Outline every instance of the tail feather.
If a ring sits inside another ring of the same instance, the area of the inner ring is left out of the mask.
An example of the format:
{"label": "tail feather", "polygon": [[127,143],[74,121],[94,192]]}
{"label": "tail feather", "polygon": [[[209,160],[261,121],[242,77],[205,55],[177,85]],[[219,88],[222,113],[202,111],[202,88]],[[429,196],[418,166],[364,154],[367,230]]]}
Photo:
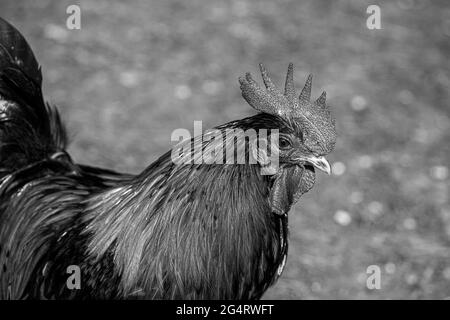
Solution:
{"label": "tail feather", "polygon": [[41,69],[30,47],[19,31],[0,17],[0,171],[13,171],[34,162],[44,159],[54,152],[65,149],[67,144],[67,134],[56,108],[45,104],[42,93],[42,76]]}

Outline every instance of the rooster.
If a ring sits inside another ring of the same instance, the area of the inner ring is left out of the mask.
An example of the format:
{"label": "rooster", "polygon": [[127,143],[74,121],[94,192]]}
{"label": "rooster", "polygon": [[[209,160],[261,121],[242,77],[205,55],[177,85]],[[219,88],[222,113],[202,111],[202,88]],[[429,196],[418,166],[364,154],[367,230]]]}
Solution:
{"label": "rooster", "polygon": [[[21,34],[5,20],[0,19],[0,299],[259,299],[281,274],[288,252],[288,213],[291,207],[302,195],[312,188],[315,181],[315,168],[330,174],[330,165],[324,157],[333,150],[336,139],[335,122],[326,103],[325,91],[316,101],[310,101],[312,76],[308,78],[299,96],[295,92],[293,81],[293,65],[289,64],[284,92],[276,88],[264,67],[260,65],[265,88],[261,88],[249,73],[239,79],[242,96],[258,113],[252,116],[216,127],[221,133],[229,129],[277,130],[279,166],[269,174],[262,173],[263,162],[236,164],[177,163],[170,150],[138,175],[129,175],[75,163],[67,152],[67,134],[56,108],[45,103],[41,89],[42,81],[41,70],[31,49]],[[80,287],[68,287],[68,266],[77,266],[80,271]],[[210,139],[203,139],[200,144],[203,150],[215,148],[217,143]],[[249,141],[240,141],[248,148]]]}

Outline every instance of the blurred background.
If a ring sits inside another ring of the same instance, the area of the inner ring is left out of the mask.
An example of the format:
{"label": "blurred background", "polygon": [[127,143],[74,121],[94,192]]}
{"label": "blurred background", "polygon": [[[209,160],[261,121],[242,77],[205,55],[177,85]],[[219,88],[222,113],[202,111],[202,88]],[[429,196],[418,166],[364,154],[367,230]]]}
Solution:
{"label": "blurred background", "polygon": [[[49,102],[58,105],[71,133],[70,152],[76,161],[133,173],[138,173],[172,146],[170,135],[175,128],[193,129],[193,120],[203,120],[203,129],[254,114],[254,110],[245,103],[240,94],[237,78],[248,70],[257,75],[257,63],[264,62],[275,81],[282,84],[288,62],[295,63],[297,89],[301,88],[309,72],[314,74],[313,95],[318,97],[322,90],[326,90],[336,118],[339,136],[336,150],[329,157],[334,172],[331,178],[319,173],[313,190],[303,196],[290,213],[290,253],[286,269],[278,282],[263,297],[270,299],[411,299],[450,298],[450,205],[449,196],[450,130],[450,3],[445,0],[430,2],[423,0],[369,1],[282,0],[254,1],[247,0],[227,1],[210,0],[118,1],[17,1],[3,0],[0,4],[0,14],[19,29],[28,40],[43,68],[45,97]],[[366,7],[375,3],[381,7],[381,30],[368,30]],[[68,30],[66,8],[74,3],[81,7],[81,30]],[[381,269],[381,289],[367,289],[367,269],[372,264]]]}

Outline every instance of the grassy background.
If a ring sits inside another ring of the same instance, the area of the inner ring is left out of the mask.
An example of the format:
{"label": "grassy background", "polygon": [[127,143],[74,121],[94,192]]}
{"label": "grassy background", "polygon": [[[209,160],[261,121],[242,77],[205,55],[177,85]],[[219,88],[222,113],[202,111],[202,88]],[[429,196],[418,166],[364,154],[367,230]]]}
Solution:
{"label": "grassy background", "polygon": [[[313,90],[314,97],[325,89],[337,120],[339,139],[334,153],[329,156],[335,173],[331,178],[320,174],[313,190],[304,196],[290,213],[290,254],[285,272],[276,285],[267,292],[264,298],[287,299],[389,299],[450,298],[450,214],[448,165],[450,161],[450,75],[449,64],[450,42],[450,4],[445,0],[429,2],[417,0],[377,1],[381,8],[382,30],[366,29],[366,9],[373,1],[278,0],[256,1],[201,1],[197,0],[135,1],[2,1],[0,5],[0,14],[25,34],[43,67],[45,96],[50,102],[58,105],[72,135],[71,154],[79,162],[137,173],[171,147],[170,134],[176,128],[192,128],[194,120],[202,120],[204,129],[255,113],[240,96],[237,77],[247,71],[257,72],[257,62],[264,61],[276,81],[282,82],[288,62],[293,61],[296,67],[296,82],[299,89],[309,72],[315,75]],[[82,29],[73,31],[65,28],[68,4],[80,4],[82,11]],[[366,267],[377,264],[381,270],[381,290],[366,289]]]}

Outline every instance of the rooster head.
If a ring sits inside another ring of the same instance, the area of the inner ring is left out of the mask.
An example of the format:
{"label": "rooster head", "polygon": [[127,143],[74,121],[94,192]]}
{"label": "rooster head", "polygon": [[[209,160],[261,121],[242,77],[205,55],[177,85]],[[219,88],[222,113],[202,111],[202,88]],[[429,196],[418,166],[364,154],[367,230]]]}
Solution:
{"label": "rooster head", "polygon": [[335,121],[332,117],[329,108],[326,104],[326,95],[324,91],[317,100],[311,101],[312,74],[308,76],[306,83],[298,97],[295,91],[293,77],[293,64],[290,62],[287,73],[284,92],[280,91],[272,82],[264,66],[260,64],[262,78],[266,89],[261,88],[249,73],[239,79],[242,96],[253,108],[264,113],[273,115],[280,118],[284,125],[280,128],[279,137],[279,158],[280,164],[306,166],[310,165],[329,174],[331,173],[330,165],[324,156],[333,151],[336,139]]}

